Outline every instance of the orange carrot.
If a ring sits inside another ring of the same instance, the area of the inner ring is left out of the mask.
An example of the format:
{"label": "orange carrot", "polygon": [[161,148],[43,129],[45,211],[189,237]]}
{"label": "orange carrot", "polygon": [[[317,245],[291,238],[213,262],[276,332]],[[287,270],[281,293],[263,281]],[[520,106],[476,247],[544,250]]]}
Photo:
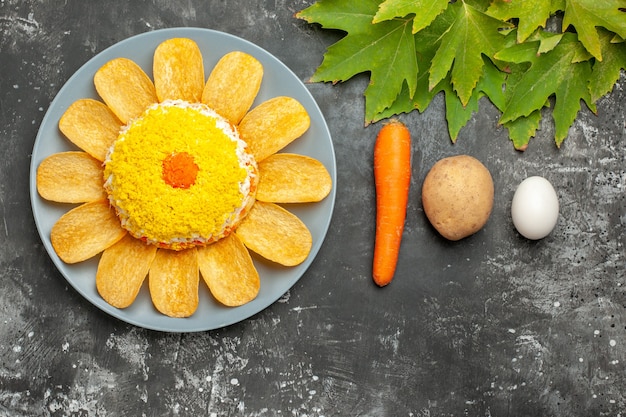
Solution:
{"label": "orange carrot", "polygon": [[374,149],[374,172],[376,191],[376,233],[373,266],[373,278],[375,283],[381,287],[390,283],[395,273],[405,220],[411,174],[411,141],[409,129],[401,121],[393,120],[383,126],[377,137]]}

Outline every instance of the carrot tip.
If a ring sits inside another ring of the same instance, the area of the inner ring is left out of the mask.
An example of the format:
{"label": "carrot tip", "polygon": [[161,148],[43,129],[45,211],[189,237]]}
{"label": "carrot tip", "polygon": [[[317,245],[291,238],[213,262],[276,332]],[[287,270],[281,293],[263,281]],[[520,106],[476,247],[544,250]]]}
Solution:
{"label": "carrot tip", "polygon": [[377,280],[375,277],[374,279],[374,283],[379,287],[384,287],[391,283],[392,280]]}

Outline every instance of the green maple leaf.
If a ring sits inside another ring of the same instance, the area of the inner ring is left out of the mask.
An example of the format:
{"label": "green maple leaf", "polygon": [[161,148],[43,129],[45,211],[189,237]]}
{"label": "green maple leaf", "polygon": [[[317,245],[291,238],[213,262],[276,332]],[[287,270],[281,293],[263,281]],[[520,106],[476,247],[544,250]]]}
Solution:
{"label": "green maple leaf", "polygon": [[442,90],[444,93],[446,118],[448,130],[448,133],[453,143],[456,143],[460,131],[468,122],[471,118],[473,114],[477,112],[479,107],[479,96],[482,94],[476,89],[466,104],[463,104],[458,96],[453,90],[449,82],[447,83],[442,83]]}
{"label": "green maple leaf", "polygon": [[[374,122],[403,113],[408,113],[413,110],[417,110],[421,112],[425,111],[434,97],[442,89],[438,86],[429,90],[429,69],[432,59],[440,46],[442,34],[448,29],[454,20],[455,16],[448,9],[442,13],[426,28],[415,35],[415,41],[416,55],[418,66],[418,72],[416,80],[416,89],[413,95],[405,84],[403,88],[393,104],[379,113],[374,115],[371,119],[367,119],[366,122]],[[449,80],[445,80],[440,83],[449,82]]]}
{"label": "green maple leaf", "polygon": [[359,0],[359,2],[354,3],[346,1],[337,1],[327,0],[318,2],[301,11],[296,13],[295,17],[305,20],[310,23],[317,23],[327,29],[336,29],[346,31],[349,29],[354,32],[360,30],[366,32],[369,30],[372,20],[378,9],[379,0]]}
{"label": "green maple leaf", "polygon": [[412,32],[416,33],[430,25],[440,13],[442,13],[448,6],[449,0],[385,0],[380,5],[378,11],[374,17],[373,23],[377,23],[399,17],[404,17],[411,14],[414,15],[413,19]]}
{"label": "green maple leaf", "polygon": [[433,58],[430,70],[429,88],[433,88],[451,72],[451,82],[463,105],[467,104],[482,73],[483,67],[482,54],[492,57],[506,45],[505,36],[499,31],[504,28],[511,28],[509,24],[489,16],[465,2],[455,2],[447,8],[454,11],[456,18],[442,38],[440,47]]}
{"label": "green maple leaf", "polygon": [[[396,19],[373,24],[372,20],[377,10],[377,1],[350,3],[350,8],[346,7],[348,2],[321,1],[310,8],[299,13],[299,17],[314,20],[321,23],[331,23],[333,28],[346,31],[347,35],[328,49],[321,64],[311,78],[311,82],[338,82],[345,81],[360,73],[370,72],[370,82],[365,92],[366,102],[366,120],[370,120],[394,102],[406,82],[411,95],[415,93],[418,68],[410,19]],[[343,13],[357,14],[360,18],[353,20],[336,16],[339,9]]]}
{"label": "green maple leaf", "polygon": [[613,43],[614,36],[610,32],[601,30],[600,37],[600,41],[604,54],[602,61],[597,61],[593,64],[592,75],[589,85],[589,89],[591,94],[591,100],[595,102],[604,95],[610,92],[620,76],[620,71],[626,68],[626,42],[622,41],[621,42]]}
{"label": "green maple leaf", "polygon": [[555,141],[558,147],[567,135],[568,131],[580,108],[580,101],[584,100],[590,109],[595,110],[587,85],[591,75],[591,65],[589,61],[575,62],[578,55],[584,54],[580,49],[584,49],[574,34],[565,33],[559,44],[552,51],[530,58],[531,66],[524,74],[521,79],[514,87],[500,120],[501,123],[511,122],[519,117],[528,117],[535,111],[541,109],[552,95],[556,98],[553,113],[553,117],[555,124]]}
{"label": "green maple leaf", "polygon": [[479,109],[479,102],[482,97],[486,97],[499,108],[503,108],[506,100],[502,87],[505,81],[506,75],[495,66],[490,60],[483,58],[485,62],[485,70],[483,75],[468,102],[464,105],[451,87],[449,77],[444,80],[432,91],[424,90],[427,94],[423,96],[419,94],[420,88],[412,100],[405,88],[394,105],[378,116],[377,121],[402,113],[407,113],[416,109],[423,112],[434,96],[440,92],[444,92],[446,118],[448,130],[452,143],[456,141],[461,130]]}
{"label": "green maple leaf", "polygon": [[570,25],[575,27],[577,33],[580,41],[591,54],[600,61],[603,59],[601,41],[596,27],[603,27],[617,34],[622,38],[626,38],[626,0],[567,0],[563,20],[563,30],[567,29]]}
{"label": "green maple leaf", "polygon": [[456,142],[460,130],[469,122],[474,113],[478,112],[480,99],[486,96],[498,108],[502,108],[505,106],[506,98],[502,87],[505,83],[506,75],[502,72],[488,59],[483,57],[484,63],[484,69],[483,74],[468,102],[464,105],[456,94],[452,91],[450,82],[442,83],[441,88],[445,95],[446,111],[446,118],[448,126],[448,132],[453,142]]}
{"label": "green maple leaf", "polygon": [[[520,116],[515,119],[501,124],[507,129],[511,141],[517,150],[523,150],[527,149],[529,142],[535,135],[540,123],[542,116],[541,108],[533,111],[527,116]],[[504,91],[504,103],[500,102],[497,106],[500,111],[505,111],[506,103],[510,102],[512,96],[515,91],[515,87],[523,78],[530,66],[529,61],[533,60],[536,55],[536,51],[531,51],[532,55],[528,55],[523,45],[517,45],[509,49],[519,49],[519,54],[516,55],[512,54],[516,58],[514,63],[509,64],[506,80],[507,87]],[[550,101],[546,99],[545,108],[550,106]]]}
{"label": "green maple leaf", "polygon": [[534,110],[529,116],[521,117],[509,122],[502,124],[507,130],[510,138],[515,148],[522,151],[527,149],[530,139],[535,136],[537,130],[538,130],[542,115],[540,110]]}
{"label": "green maple leaf", "polygon": [[[626,64],[626,0],[361,0],[357,3],[346,0],[320,0],[295,15],[311,23],[318,23],[325,29],[338,29],[346,35],[327,49],[322,62],[311,78],[312,82],[344,82],[358,74],[369,73],[370,82],[365,91],[365,124],[415,110],[424,112],[437,94],[444,94],[449,135],[454,143],[463,127],[479,109],[479,100],[487,97],[501,113],[500,123],[506,128],[516,149],[525,149],[539,127],[541,119],[550,110],[555,126],[555,143],[560,146],[584,101],[589,109],[595,112],[595,102],[613,88]],[[555,28],[560,16],[563,24],[559,32],[550,32],[546,27]]]}
{"label": "green maple leaf", "polygon": [[539,47],[536,53],[541,54],[547,52],[555,48],[561,40],[564,34],[553,33],[540,30],[531,35],[528,39],[532,41],[539,40]]}
{"label": "green maple leaf", "polygon": [[486,13],[491,16],[500,20],[507,21],[514,18],[519,19],[517,35],[517,41],[521,43],[527,39],[539,28],[545,28],[547,20],[558,10],[562,10],[564,0],[494,0],[490,6]]}
{"label": "green maple leaf", "polygon": [[523,42],[525,43],[516,44],[503,49],[494,55],[497,60],[509,63],[533,62],[537,57],[539,52],[540,42]]}
{"label": "green maple leaf", "polygon": [[396,103],[384,113],[380,115],[379,119],[383,119],[399,113],[406,113],[416,109],[423,112],[435,95],[440,92],[444,93],[446,119],[449,135],[453,143],[456,141],[461,130],[479,109],[480,99],[486,96],[499,109],[505,106],[506,99],[502,87],[505,82],[506,75],[495,66],[490,60],[483,57],[485,66],[483,74],[467,103],[463,104],[457,94],[452,88],[448,77],[437,85],[434,89],[429,91],[426,97],[420,96],[419,90],[411,101],[406,91],[400,96]]}

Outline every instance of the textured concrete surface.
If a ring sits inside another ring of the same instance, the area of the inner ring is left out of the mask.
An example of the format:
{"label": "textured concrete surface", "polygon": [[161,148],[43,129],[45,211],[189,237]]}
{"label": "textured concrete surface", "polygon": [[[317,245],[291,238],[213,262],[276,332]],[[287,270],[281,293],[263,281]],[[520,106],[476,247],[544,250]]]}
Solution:
{"label": "textured concrete surface", "polygon": [[[135,34],[166,27],[195,26],[221,30],[255,42],[285,62],[303,81],[312,75],[328,45],[339,37],[292,17],[312,1],[129,1],[0,1],[0,179],[0,416],[311,416],[617,416],[626,414],[626,194],[626,79],[624,73],[612,93],[598,102],[598,115],[582,110],[560,150],[553,145],[553,122],[546,116],[536,137],[524,154],[513,150],[504,130],[497,126],[497,113],[486,101],[453,145],[447,137],[441,96],[422,115],[415,112],[401,117],[414,133],[413,179],[405,233],[396,278],[388,288],[378,289],[371,280],[375,206],[372,171],[372,148],[378,126],[363,127],[363,92],[368,78],[360,76],[342,85],[307,84],[326,117],[333,137],[338,166],[337,200],[330,230],[316,261],[298,283],[276,303],[248,320],[224,329],[192,334],[170,334],[145,330],[113,319],[86,301],[68,285],[47,256],[35,227],[28,192],[30,155],[38,127],[52,99],[69,77],[87,60],[110,45]],[[439,158],[462,153],[476,156],[493,172],[496,192],[495,207],[487,226],[474,236],[455,243],[443,241],[428,224],[420,203],[420,186],[428,170]],[[554,233],[539,242],[527,241],[514,231],[508,210],[517,183],[534,174],[544,175],[553,183],[561,203],[561,215]]]}

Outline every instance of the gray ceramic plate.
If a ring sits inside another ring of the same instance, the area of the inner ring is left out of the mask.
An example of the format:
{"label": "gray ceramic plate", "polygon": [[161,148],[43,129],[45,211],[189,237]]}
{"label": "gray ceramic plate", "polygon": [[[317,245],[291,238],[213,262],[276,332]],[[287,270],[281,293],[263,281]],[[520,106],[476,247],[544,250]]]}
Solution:
{"label": "gray ceramic plate", "polygon": [[73,206],[50,203],[40,198],[36,189],[36,169],[42,160],[53,153],[75,149],[71,143],[61,135],[58,129],[58,120],[70,104],[81,98],[98,98],[93,85],[93,74],[106,62],[117,57],[128,57],[138,64],[152,77],[152,56],[157,45],[168,38],[185,37],[195,40],[203,53],[206,76],[220,58],[229,51],[240,50],[255,56],[264,66],[264,79],[255,105],[275,96],[285,95],[293,97],[302,103],[311,117],[311,127],[303,136],[292,143],[285,151],[308,155],[321,161],[327,168],[336,185],[336,163],[331,137],[321,111],[303,83],[282,63],[268,52],[249,42],[231,35],[207,29],[191,28],[173,28],[154,31],[135,36],[118,43],[98,54],[79,69],[61,89],[51,104],[43,120],[33,148],[30,173],[31,200],[35,221],[44,245],[53,262],[65,278],[79,293],[96,306],[113,316],[132,324],[154,330],[177,332],[188,332],[210,330],[226,326],[248,318],[272,304],[290,289],[303,275],[312,262],[321,247],[330,223],[335,200],[335,186],[329,196],[320,203],[298,205],[286,207],[304,221],[313,235],[313,246],[309,258],[299,266],[288,268],[280,267],[256,257],[254,261],[261,277],[261,289],[256,299],[242,307],[230,308],[222,306],[212,298],[208,289],[201,280],[199,308],[191,318],[177,319],[164,316],[154,309],[145,283],[137,299],[128,309],[117,309],[106,303],[96,291],[95,279],[98,257],[76,265],[67,265],[58,258],[50,243],[50,230],[59,217]]}

